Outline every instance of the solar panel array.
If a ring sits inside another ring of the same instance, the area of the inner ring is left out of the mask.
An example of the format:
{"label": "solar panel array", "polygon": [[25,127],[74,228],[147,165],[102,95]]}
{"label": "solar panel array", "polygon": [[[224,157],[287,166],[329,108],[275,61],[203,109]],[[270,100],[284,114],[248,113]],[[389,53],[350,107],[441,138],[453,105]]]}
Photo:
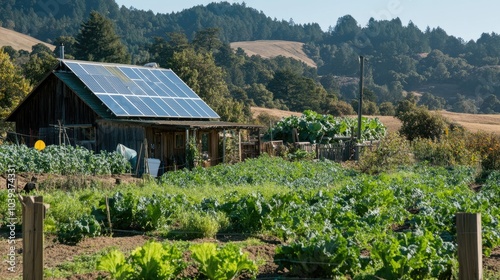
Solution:
{"label": "solar panel array", "polygon": [[71,61],[64,60],[64,64],[116,115],[120,117],[155,117],[209,119],[220,117],[190,88],[171,70],[125,65],[110,65]]}

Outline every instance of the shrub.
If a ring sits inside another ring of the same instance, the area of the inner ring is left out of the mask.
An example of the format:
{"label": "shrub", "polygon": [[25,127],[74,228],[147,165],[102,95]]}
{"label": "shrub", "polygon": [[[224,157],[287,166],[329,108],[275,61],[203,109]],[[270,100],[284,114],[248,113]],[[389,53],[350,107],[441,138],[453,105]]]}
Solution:
{"label": "shrub", "polygon": [[465,140],[465,144],[469,149],[479,153],[481,158],[481,165],[483,170],[485,171],[500,170],[500,136],[492,133],[480,132],[469,134]]}
{"label": "shrub", "polygon": [[384,102],[380,104],[379,109],[381,115],[386,116],[394,116],[396,112],[395,109],[394,105],[390,102]]}
{"label": "shrub", "polygon": [[467,147],[467,140],[464,134],[452,132],[451,134],[446,136],[439,140],[421,139],[423,138],[416,139],[412,144],[413,152],[417,160],[428,162],[433,165],[444,166],[449,166],[464,165],[477,167],[480,162],[480,157],[479,153]]}
{"label": "shrub", "polygon": [[372,174],[393,170],[402,165],[409,165],[414,161],[409,142],[403,137],[397,133],[390,133],[379,143],[378,147],[373,147],[370,149],[365,149],[360,157],[358,165],[361,171]]}
{"label": "shrub", "polygon": [[402,112],[396,117],[402,121],[402,125],[399,131],[404,136],[411,141],[418,138],[432,139],[433,140],[440,139],[443,134],[445,134],[448,129],[448,124],[444,117],[443,117],[437,113],[433,113],[429,111],[423,107],[413,107],[413,110]]}

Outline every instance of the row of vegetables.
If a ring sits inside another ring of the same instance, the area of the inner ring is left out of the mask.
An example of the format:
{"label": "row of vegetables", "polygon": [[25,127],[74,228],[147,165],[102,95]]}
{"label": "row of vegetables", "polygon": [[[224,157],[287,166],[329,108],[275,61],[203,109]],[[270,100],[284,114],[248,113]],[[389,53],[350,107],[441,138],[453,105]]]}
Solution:
{"label": "row of vegetables", "polygon": [[[243,163],[205,169],[183,170],[166,174],[157,181],[145,181],[139,185],[124,185],[111,189],[81,189],[68,192],[55,190],[39,192],[51,206],[46,219],[46,231],[55,233],[60,242],[74,244],[81,240],[109,232],[111,224],[113,229],[141,231],[171,239],[188,239],[226,235],[261,235],[270,236],[281,240],[273,260],[280,270],[302,277],[348,277],[359,279],[374,277],[389,279],[422,279],[446,277],[457,271],[457,248],[455,214],[459,212],[482,213],[483,251],[486,256],[500,244],[500,172],[493,172],[481,182],[481,190],[477,192],[469,188],[476,180],[476,169],[465,167],[432,167],[424,164],[403,168],[391,174],[367,175],[328,161],[313,161],[290,162],[281,159],[264,156]],[[115,252],[117,266],[123,266],[127,272],[133,265],[133,254],[127,258]],[[1,193],[0,200],[5,200],[7,196]],[[0,209],[4,218],[7,209]],[[236,257],[227,257],[228,262]],[[110,220],[106,217],[109,210]]]}

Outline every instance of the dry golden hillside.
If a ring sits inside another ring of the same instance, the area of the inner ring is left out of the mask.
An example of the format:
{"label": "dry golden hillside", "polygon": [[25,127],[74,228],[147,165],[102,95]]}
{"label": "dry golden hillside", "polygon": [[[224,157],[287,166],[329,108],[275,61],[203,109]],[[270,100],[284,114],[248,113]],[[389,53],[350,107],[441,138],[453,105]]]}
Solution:
{"label": "dry golden hillside", "polygon": [[55,50],[55,46],[44,42],[24,34],[15,31],[0,27],[0,47],[5,46],[10,46],[17,50],[25,50],[31,52],[32,46],[41,43],[47,45],[51,50]]}
{"label": "dry golden hillside", "polygon": [[312,67],[316,67],[315,62],[307,56],[304,52],[302,48],[304,43],[298,42],[289,41],[271,40],[259,40],[257,41],[250,41],[234,42],[230,44],[232,49],[242,48],[247,55],[251,56],[255,55],[259,55],[264,58],[270,58],[275,57],[280,55],[293,58],[302,61],[308,65]]}
{"label": "dry golden hillside", "polygon": [[[448,119],[461,125],[470,131],[474,132],[481,131],[500,134],[500,115],[480,114],[471,114],[457,113],[445,111],[439,111],[439,113]],[[293,112],[274,109],[270,109],[257,107],[252,107],[251,110],[253,114],[254,118],[262,113],[266,113],[272,116],[283,117],[294,115],[300,116],[302,114],[298,112]],[[381,121],[387,127],[389,131],[396,131],[401,127],[401,122],[393,116],[369,116],[372,117],[378,117]]]}

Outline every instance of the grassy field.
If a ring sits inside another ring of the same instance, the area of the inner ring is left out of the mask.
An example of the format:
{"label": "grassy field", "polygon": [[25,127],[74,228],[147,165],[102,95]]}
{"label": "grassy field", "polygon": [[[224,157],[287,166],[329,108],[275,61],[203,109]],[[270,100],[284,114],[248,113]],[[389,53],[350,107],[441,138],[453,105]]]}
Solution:
{"label": "grassy field", "polygon": [[31,52],[32,46],[37,44],[42,43],[48,46],[51,50],[55,50],[55,46],[41,41],[27,35],[20,33],[1,27],[0,28],[0,47],[5,46],[11,46],[18,51],[22,49]]}
{"label": "grassy field", "polygon": [[250,56],[255,55],[259,55],[264,58],[270,58],[275,57],[280,55],[293,58],[302,61],[308,65],[312,67],[316,67],[315,62],[306,55],[302,49],[303,43],[299,42],[288,41],[272,40],[260,40],[256,41],[252,41],[234,42],[230,44],[233,49],[241,48]]}
{"label": "grassy field", "polygon": [[[455,122],[463,126],[467,129],[474,132],[481,131],[490,132],[500,134],[500,115],[484,114],[473,114],[457,113],[445,111],[439,111],[439,113],[450,120]],[[286,117],[292,115],[300,116],[301,112],[294,112],[256,107],[251,108],[254,118],[262,113],[266,113],[272,116],[280,117]],[[386,125],[389,131],[396,131],[401,127],[401,122],[393,116],[372,116],[377,117]]]}

